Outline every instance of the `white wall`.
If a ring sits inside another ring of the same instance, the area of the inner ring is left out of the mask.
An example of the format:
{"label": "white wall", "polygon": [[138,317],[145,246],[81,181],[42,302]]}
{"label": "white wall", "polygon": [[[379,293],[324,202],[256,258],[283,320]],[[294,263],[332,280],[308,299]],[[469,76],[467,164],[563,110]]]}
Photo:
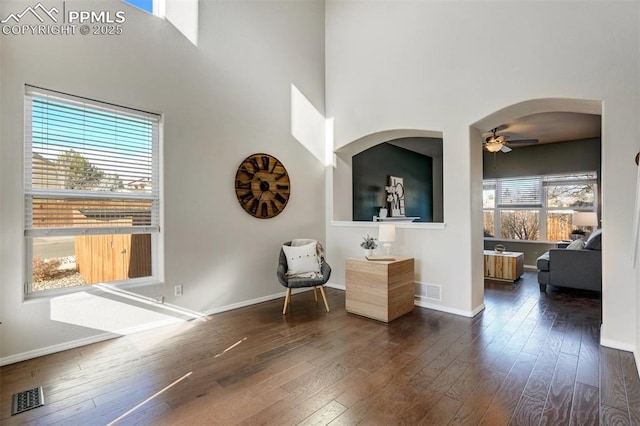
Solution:
{"label": "white wall", "polygon": [[[482,306],[482,263],[479,256],[482,239],[478,194],[481,187],[481,137],[470,125],[500,109],[526,100],[542,98],[571,98],[601,101],[603,106],[602,156],[604,272],[602,341],[606,344],[631,350],[636,344],[637,324],[636,282],[632,268],[628,230],[632,228],[633,204],[632,190],[619,190],[635,187],[635,156],[638,138],[639,44],[639,2],[536,2],[366,2],[328,1],[326,17],[327,54],[326,58],[327,116],[334,117],[335,146],[339,149],[368,134],[396,129],[420,129],[444,133],[444,229],[401,229],[398,254],[416,256],[417,281],[444,286],[441,308],[470,314]],[[330,254],[358,255],[358,241],[367,229],[327,225],[328,250]],[[327,195],[337,205],[329,219],[342,219],[347,199],[335,189],[343,187],[349,173],[347,162],[339,162]],[[335,280],[344,279],[344,261],[339,256],[333,259]]]}
{"label": "white wall", "polygon": [[165,0],[165,17],[188,39],[195,45],[198,45],[198,23],[199,19],[198,6],[199,5],[198,0]]}
{"label": "white wall", "polygon": [[[23,302],[24,265],[22,171],[24,83],[164,114],[164,218],[163,231],[165,251],[164,284],[137,290],[145,295],[164,295],[169,303],[202,312],[270,297],[283,291],[274,274],[280,243],[294,237],[309,237],[324,240],[324,165],[291,136],[291,83],[323,114],[324,110],[324,3],[317,1],[293,2],[200,2],[199,46],[194,46],[167,21],[146,14],[119,1],[66,1],[67,9],[126,11],[123,36],[2,36],[1,66],[0,201],[1,258],[0,265],[1,330],[0,357],[13,360],[94,338],[104,331],[52,320],[49,299]],[[249,216],[239,207],[234,190],[234,177],[241,160],[257,151],[272,154],[284,163],[291,177],[292,193],[286,209],[274,219],[262,220]],[[20,12],[33,1],[5,2],[2,10]],[[173,285],[184,284],[184,297],[173,298]]]}
{"label": "white wall", "polygon": [[[639,249],[640,247],[636,246],[636,301],[636,318],[635,322],[636,326],[636,347],[635,351],[636,367],[640,374],[640,256]],[[640,168],[637,169],[636,185],[640,186]],[[639,152],[640,150],[640,141],[636,141],[636,147]],[[639,220],[640,218],[640,212],[636,211],[635,213]],[[636,205],[640,205],[640,199],[636,199]],[[640,9],[637,9],[636,14],[640,17]],[[638,43],[640,43],[640,33],[638,36]],[[638,90],[638,96],[640,96],[640,87]],[[636,196],[637,198],[639,193],[636,189]],[[640,127],[640,122],[638,122],[638,127]],[[640,234],[636,237],[640,238]],[[638,240],[636,240],[636,244],[638,244]]]}
{"label": "white wall", "polygon": [[[636,366],[640,375],[640,291],[636,291],[636,317],[635,321],[636,327],[636,336],[634,356],[635,356]],[[636,281],[636,287],[640,286],[640,259],[637,259],[636,268],[636,273],[635,277]]]}

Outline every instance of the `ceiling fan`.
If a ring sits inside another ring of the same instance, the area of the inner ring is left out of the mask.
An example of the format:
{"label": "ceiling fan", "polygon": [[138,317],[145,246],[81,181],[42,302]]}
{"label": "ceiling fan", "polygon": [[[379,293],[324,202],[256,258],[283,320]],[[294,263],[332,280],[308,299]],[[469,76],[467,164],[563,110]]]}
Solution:
{"label": "ceiling fan", "polygon": [[491,135],[486,138],[483,144],[484,148],[489,152],[495,153],[499,151],[506,153],[513,151],[506,145],[515,144],[534,144],[538,143],[538,139],[507,140],[508,136],[500,135],[496,135],[497,132],[506,128],[505,126],[501,126],[491,130]]}

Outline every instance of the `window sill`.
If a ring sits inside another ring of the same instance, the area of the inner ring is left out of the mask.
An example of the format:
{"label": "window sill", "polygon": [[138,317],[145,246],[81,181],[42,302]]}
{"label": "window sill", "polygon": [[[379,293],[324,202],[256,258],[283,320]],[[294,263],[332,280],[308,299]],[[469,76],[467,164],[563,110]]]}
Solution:
{"label": "window sill", "polygon": [[503,242],[514,243],[537,244],[549,244],[554,245],[558,243],[558,241],[536,240],[525,240],[513,239],[509,239],[490,237],[484,237],[485,242],[486,241]]}
{"label": "window sill", "polygon": [[378,228],[381,223],[391,223],[395,224],[396,228],[419,229],[442,230],[446,229],[446,223],[422,222],[392,222],[346,221],[331,221],[330,225],[334,227],[342,227],[365,228]]}

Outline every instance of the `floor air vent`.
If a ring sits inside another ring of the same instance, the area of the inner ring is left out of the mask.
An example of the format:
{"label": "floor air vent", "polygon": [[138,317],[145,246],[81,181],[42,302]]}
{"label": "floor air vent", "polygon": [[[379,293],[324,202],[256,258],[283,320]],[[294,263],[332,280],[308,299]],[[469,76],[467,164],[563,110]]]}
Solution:
{"label": "floor air vent", "polygon": [[32,389],[17,393],[13,394],[12,401],[12,416],[44,405],[43,387],[38,387]]}

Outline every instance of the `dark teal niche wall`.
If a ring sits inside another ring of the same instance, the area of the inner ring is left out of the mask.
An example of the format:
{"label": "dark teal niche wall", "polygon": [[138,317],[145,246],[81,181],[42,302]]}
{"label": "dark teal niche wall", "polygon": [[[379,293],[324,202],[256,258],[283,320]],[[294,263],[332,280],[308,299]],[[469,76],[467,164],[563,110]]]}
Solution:
{"label": "dark teal niche wall", "polygon": [[353,156],[352,161],[353,185],[353,221],[371,221],[373,217],[378,215],[378,210],[383,204],[384,186],[388,184],[388,175],[403,177],[406,190],[405,199],[406,216],[415,216],[420,217],[420,222],[433,222],[433,158],[386,143],[382,143]]}
{"label": "dark teal niche wall", "polygon": [[495,154],[483,151],[483,179],[544,175],[549,174],[556,174],[589,171],[596,171],[600,179],[601,163],[601,142],[600,138],[587,139],[548,144],[542,144],[525,147],[517,148],[507,154],[499,152]]}

